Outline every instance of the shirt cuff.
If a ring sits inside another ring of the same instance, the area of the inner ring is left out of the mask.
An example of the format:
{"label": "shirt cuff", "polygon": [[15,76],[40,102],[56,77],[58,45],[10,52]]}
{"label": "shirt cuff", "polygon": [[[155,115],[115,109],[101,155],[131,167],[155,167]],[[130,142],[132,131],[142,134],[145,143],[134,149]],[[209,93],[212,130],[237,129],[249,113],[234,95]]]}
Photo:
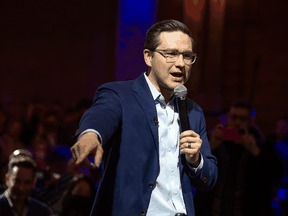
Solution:
{"label": "shirt cuff", "polygon": [[88,132],[93,132],[97,134],[99,138],[100,142],[101,145],[102,143],[102,138],[99,132],[93,129],[88,129],[84,130],[78,137],[78,141],[80,137]]}
{"label": "shirt cuff", "polygon": [[187,161],[187,163],[189,167],[193,170],[194,170],[194,171],[196,175],[198,171],[199,172],[203,167],[204,162],[203,157],[201,153],[199,153],[201,158],[200,164],[199,164],[197,168],[192,167]]}

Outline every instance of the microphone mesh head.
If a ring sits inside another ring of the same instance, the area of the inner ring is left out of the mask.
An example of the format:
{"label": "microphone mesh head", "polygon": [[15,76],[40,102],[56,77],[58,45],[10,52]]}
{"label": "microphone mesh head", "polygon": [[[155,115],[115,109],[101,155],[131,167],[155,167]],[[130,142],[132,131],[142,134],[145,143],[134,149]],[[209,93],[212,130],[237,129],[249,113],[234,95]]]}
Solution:
{"label": "microphone mesh head", "polygon": [[174,88],[174,93],[176,96],[177,97],[181,98],[182,100],[186,98],[187,93],[187,89],[184,85],[180,85]]}

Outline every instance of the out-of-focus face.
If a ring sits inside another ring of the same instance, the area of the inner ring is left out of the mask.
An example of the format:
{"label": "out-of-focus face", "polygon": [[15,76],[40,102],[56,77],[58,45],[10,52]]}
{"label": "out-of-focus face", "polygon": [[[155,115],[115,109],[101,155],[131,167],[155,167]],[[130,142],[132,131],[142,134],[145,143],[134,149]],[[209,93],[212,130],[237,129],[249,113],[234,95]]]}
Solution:
{"label": "out-of-focus face", "polygon": [[36,145],[34,151],[35,151],[36,159],[42,159],[46,158],[47,154],[47,143],[43,140],[39,140]]}
{"label": "out-of-focus face", "polygon": [[235,128],[239,130],[240,129],[249,128],[251,124],[251,114],[248,109],[239,107],[232,107],[230,111],[227,116],[227,123],[229,127]]}
{"label": "out-of-focus face", "polygon": [[14,166],[10,173],[5,176],[8,193],[10,198],[15,201],[22,201],[26,199],[31,193],[35,186],[36,180],[35,182],[34,173],[32,169],[18,166]]}
{"label": "out-of-focus face", "polygon": [[23,126],[21,122],[19,121],[13,121],[13,122],[9,124],[7,131],[7,132],[11,137],[18,138],[20,135],[22,131]]}
{"label": "out-of-focus face", "polygon": [[278,136],[283,136],[288,135],[288,122],[286,120],[282,119],[281,119],[279,120],[278,120],[276,124],[276,128],[275,131]]}
{"label": "out-of-focus face", "polygon": [[[152,53],[147,50],[144,50],[144,54],[146,65],[152,68],[148,76],[149,80],[151,81],[158,91],[162,92],[162,90],[167,90],[172,93],[174,92],[174,88],[187,82],[190,75],[191,66],[184,63],[183,55],[180,55],[177,61],[172,63],[167,63],[164,56],[157,52],[153,52],[153,57]],[[173,32],[163,32],[159,35],[160,45],[155,50],[176,50],[180,52],[192,52],[192,43],[190,37],[186,34],[180,31]]]}
{"label": "out-of-focus face", "polygon": [[46,120],[46,130],[49,132],[53,132],[57,131],[57,130],[59,126],[59,121],[57,116],[55,115],[51,115],[47,117]]}
{"label": "out-of-focus face", "polygon": [[87,197],[91,197],[91,193],[90,190],[91,192],[90,185],[85,181],[79,181],[76,185],[74,189],[72,191],[72,195],[77,195]]}

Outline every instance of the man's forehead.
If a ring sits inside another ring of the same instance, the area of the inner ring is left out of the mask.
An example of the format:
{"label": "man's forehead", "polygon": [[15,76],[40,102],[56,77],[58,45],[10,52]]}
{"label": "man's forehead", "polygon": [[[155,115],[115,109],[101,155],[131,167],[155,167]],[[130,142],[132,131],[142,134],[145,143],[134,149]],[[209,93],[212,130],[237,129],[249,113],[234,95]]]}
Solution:
{"label": "man's forehead", "polygon": [[33,174],[33,170],[29,168],[17,166],[15,166],[12,168],[11,177],[14,177],[16,179],[27,180],[31,180],[31,176],[32,177],[34,178]]}
{"label": "man's forehead", "polygon": [[192,42],[190,36],[180,31],[176,31],[174,32],[163,32],[159,35],[160,45],[161,46],[166,47],[170,49],[174,49],[178,50],[182,48],[190,50],[192,50]]}

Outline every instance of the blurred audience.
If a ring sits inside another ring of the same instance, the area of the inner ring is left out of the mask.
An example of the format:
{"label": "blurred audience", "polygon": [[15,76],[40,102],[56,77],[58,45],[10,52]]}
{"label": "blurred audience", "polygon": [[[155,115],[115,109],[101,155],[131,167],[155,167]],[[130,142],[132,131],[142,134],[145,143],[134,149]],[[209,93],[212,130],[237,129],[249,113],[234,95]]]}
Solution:
{"label": "blurred audience", "polygon": [[24,144],[21,142],[19,138],[21,133],[22,133],[23,125],[21,121],[17,119],[10,119],[7,124],[7,127],[4,133],[0,138],[0,153],[1,151],[0,163],[1,163],[8,160],[9,156],[13,153],[14,150],[24,148]]}
{"label": "blurred audience", "polygon": [[273,167],[271,166],[276,173],[280,180],[271,186],[270,192],[274,197],[272,201],[273,215],[288,215],[288,203],[287,199],[288,195],[288,116],[283,116],[276,121],[275,130],[274,134],[267,136],[267,145],[269,146],[269,150],[276,152],[277,158],[270,160],[273,161],[281,161],[276,164],[274,162]]}
{"label": "blurred audience", "polygon": [[227,121],[221,121],[228,123],[225,125],[218,124],[213,131],[210,138],[210,142],[212,153],[217,157],[218,163],[218,180],[213,190],[209,192],[202,192],[196,191],[195,198],[195,209],[196,215],[210,216],[211,215],[215,216],[242,215],[246,216],[253,215],[269,215],[267,211],[267,205],[269,210],[269,199],[263,194],[263,186],[266,182],[262,177],[264,169],[267,176],[267,172],[261,163],[262,154],[262,150],[265,144],[265,140],[259,128],[254,126],[251,114],[253,110],[251,105],[247,102],[242,100],[237,100],[231,107],[227,115]]}
{"label": "blurred audience", "polygon": [[[93,204],[95,193],[95,188],[99,183],[103,174],[100,169],[94,170],[90,170],[87,168],[77,166],[73,161],[69,160],[71,158],[70,147],[76,142],[72,137],[78,128],[79,122],[83,114],[92,104],[92,100],[83,99],[73,107],[65,110],[63,104],[59,101],[54,101],[50,103],[41,99],[36,99],[26,104],[20,103],[12,97],[8,97],[3,103],[2,107],[0,103],[0,194],[7,190],[6,174],[8,170],[9,155],[18,149],[25,149],[31,152],[33,161],[36,165],[35,172],[35,181],[27,191],[27,195],[32,189],[31,197],[41,201],[47,205],[54,216],[60,215],[63,195],[68,186],[73,180],[73,176],[85,173],[87,176],[75,187],[80,189],[69,193],[74,196],[68,201],[74,203],[81,196],[84,196],[83,200],[88,197],[87,192],[79,195],[79,191],[91,190],[90,196]],[[38,213],[33,215],[43,215]],[[0,215],[2,215],[1,208]]]}
{"label": "blurred audience", "polygon": [[50,211],[47,206],[43,203],[31,197],[30,196],[32,191],[35,186],[36,180],[35,176],[36,168],[36,164],[32,158],[32,154],[26,150],[22,149],[18,149],[13,152],[9,158],[8,172],[5,177],[7,188],[4,193],[0,194],[0,211],[1,215],[9,216],[22,215],[29,215],[34,216],[39,215],[48,216],[50,215]]}
{"label": "blurred audience", "polygon": [[94,200],[96,193],[96,189],[92,181],[88,177],[83,175],[84,174],[79,174],[74,177],[73,181],[69,187],[66,194],[63,199],[62,202],[62,212],[59,216],[89,216],[91,211]]}

